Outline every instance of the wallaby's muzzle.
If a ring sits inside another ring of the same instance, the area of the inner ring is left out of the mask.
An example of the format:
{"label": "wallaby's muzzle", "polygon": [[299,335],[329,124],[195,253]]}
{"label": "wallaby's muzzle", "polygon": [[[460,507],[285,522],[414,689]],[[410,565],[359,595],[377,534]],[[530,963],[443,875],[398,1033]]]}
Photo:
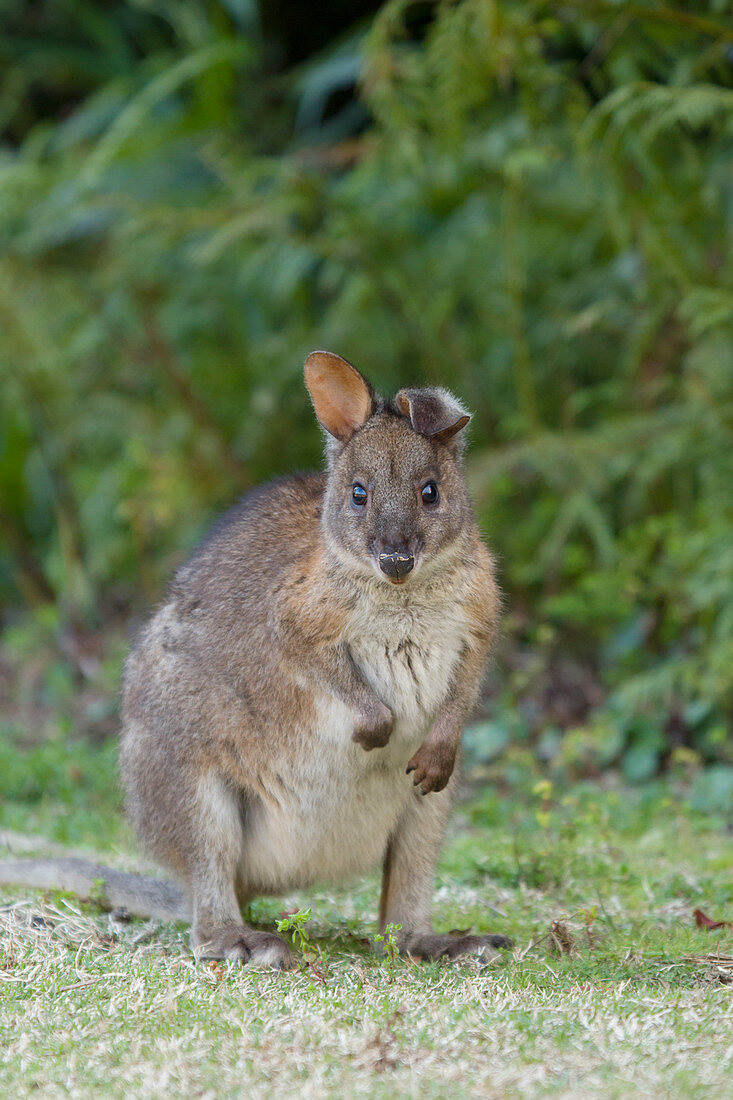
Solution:
{"label": "wallaby's muzzle", "polygon": [[415,561],[413,554],[406,550],[385,550],[378,555],[378,563],[381,570],[393,583],[402,583],[414,567]]}

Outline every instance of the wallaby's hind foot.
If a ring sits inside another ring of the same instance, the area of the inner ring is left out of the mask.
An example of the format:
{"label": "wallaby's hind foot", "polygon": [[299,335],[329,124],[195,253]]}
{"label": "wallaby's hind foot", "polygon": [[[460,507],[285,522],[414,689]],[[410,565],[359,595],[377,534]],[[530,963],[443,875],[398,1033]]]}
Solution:
{"label": "wallaby's hind foot", "polygon": [[429,960],[442,958],[455,959],[462,956],[473,955],[485,960],[495,957],[499,948],[512,948],[512,941],[502,934],[475,935],[451,933],[442,934],[430,933],[414,934],[407,939],[402,948],[402,952],[418,958]]}
{"label": "wallaby's hind foot", "polygon": [[426,960],[445,958],[453,960],[463,956],[477,956],[486,961],[495,957],[499,948],[508,948],[513,945],[506,936],[499,934],[474,935],[459,933],[434,933],[431,928],[430,907],[433,879],[450,806],[450,792],[425,798],[414,795],[392,833],[385,855],[379,923],[382,934],[391,925],[400,925],[397,941],[401,953]]}
{"label": "wallaby's hind foot", "polygon": [[227,926],[192,932],[192,944],[196,957],[201,960],[232,960],[251,965],[275,969],[289,970],[295,967],[296,961],[285,942],[275,934],[251,929],[244,925],[225,925]]}

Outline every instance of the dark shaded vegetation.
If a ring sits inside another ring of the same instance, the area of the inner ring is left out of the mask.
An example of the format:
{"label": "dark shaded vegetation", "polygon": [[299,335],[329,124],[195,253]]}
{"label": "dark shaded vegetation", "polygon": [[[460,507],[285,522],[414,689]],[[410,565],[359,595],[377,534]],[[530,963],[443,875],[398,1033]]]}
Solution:
{"label": "dark shaded vegetation", "polygon": [[[21,728],[107,732],[125,624],[158,598],[166,577],[218,510],[261,479],[320,462],[320,442],[299,376],[305,353],[321,345],[346,355],[386,390],[421,381],[451,386],[475,411],[468,471],[483,526],[498,556],[507,602],[506,632],[482,722],[468,739],[473,761],[488,768],[499,753],[507,770],[524,753],[561,775],[593,775],[620,763],[628,779],[645,779],[661,767],[696,769],[706,763],[711,804],[726,804],[733,790],[733,293],[733,20],[717,0],[683,4],[464,0],[444,5],[389,3],[351,27],[319,25],[329,40],[308,57],[289,51],[283,6],[246,3],[119,3],[7,3],[0,33],[0,511],[0,598],[4,604],[0,680],[5,722]],[[311,33],[318,13],[299,5]]]}

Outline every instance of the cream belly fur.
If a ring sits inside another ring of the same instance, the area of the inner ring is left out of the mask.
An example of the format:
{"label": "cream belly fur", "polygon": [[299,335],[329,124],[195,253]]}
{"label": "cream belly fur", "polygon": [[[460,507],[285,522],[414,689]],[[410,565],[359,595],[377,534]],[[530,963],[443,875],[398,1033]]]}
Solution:
{"label": "cream belly fur", "polygon": [[[424,739],[436,711],[447,694],[465,635],[465,621],[455,602],[436,617],[434,609],[407,606],[401,615],[382,613],[371,604],[357,608],[354,616],[352,654],[361,674],[393,712],[396,721],[388,746],[368,752],[351,740],[355,717],[349,708],[332,697],[321,696],[318,736],[290,761],[280,760],[276,776],[261,777],[268,792],[250,808],[240,870],[241,879],[256,893],[277,893],[323,881],[342,881],[370,871],[383,858],[388,838],[408,800],[417,797],[411,777],[404,773],[408,761]],[[433,799],[450,797],[447,791],[431,795]]]}

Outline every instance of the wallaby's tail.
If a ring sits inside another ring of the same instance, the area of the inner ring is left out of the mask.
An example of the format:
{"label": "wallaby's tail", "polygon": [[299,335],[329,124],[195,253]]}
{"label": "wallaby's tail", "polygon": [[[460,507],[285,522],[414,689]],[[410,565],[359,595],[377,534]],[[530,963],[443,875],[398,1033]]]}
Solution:
{"label": "wallaby's tail", "polygon": [[0,860],[0,885],[21,885],[35,888],[67,890],[82,897],[91,898],[105,909],[125,908],[130,914],[167,920],[191,921],[190,903],[184,891],[178,884],[141,875],[119,871],[87,860],[74,858],[48,858],[50,859]]}

